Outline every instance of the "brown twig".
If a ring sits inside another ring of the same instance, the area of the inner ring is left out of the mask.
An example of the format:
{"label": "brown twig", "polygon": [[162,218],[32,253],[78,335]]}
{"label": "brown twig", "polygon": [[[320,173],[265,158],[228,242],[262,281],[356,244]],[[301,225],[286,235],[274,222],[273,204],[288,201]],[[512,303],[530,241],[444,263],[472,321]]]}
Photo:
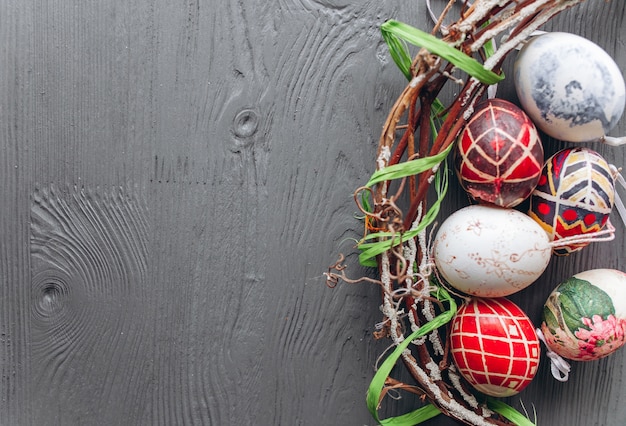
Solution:
{"label": "brown twig", "polygon": [[[383,231],[388,235],[384,240],[390,247],[377,258],[380,280],[369,279],[349,280],[344,273],[343,256],[326,274],[328,283],[333,287],[340,279],[348,282],[371,281],[381,286],[383,318],[377,337],[390,337],[396,345],[404,339],[406,333],[416,329],[444,310],[439,301],[427,294],[436,278],[427,276],[429,257],[426,233],[400,243],[404,234],[421,220],[426,207],[427,196],[436,168],[421,173],[417,178],[410,178],[406,189],[404,178],[399,183],[383,182],[372,188],[359,188],[355,193],[355,200],[366,217],[366,233]],[[451,77],[455,66],[421,48],[411,65],[412,77],[392,107],[383,126],[376,156],[377,171],[416,157],[434,156],[443,152],[454,143],[487,86],[474,78],[468,77],[458,95],[446,109],[446,117],[433,141],[430,125],[432,104]],[[462,52],[482,58],[485,68],[498,73],[506,56],[532,32],[561,11],[585,0],[476,0],[469,6],[462,6],[458,20],[445,28],[444,41]],[[467,425],[513,425],[510,421],[488,409],[481,395],[474,392],[458,373],[450,359],[446,328],[442,327],[411,345],[400,357],[416,383],[412,386],[388,378],[385,393],[390,389],[402,389],[419,395],[435,405],[445,414]],[[479,53],[486,42],[499,35],[504,35],[497,51],[489,59]],[[371,213],[359,205],[358,194],[369,190],[373,205]],[[434,29],[441,28],[444,16],[448,15],[455,0],[450,0]],[[408,206],[404,209],[398,204],[406,197]]]}

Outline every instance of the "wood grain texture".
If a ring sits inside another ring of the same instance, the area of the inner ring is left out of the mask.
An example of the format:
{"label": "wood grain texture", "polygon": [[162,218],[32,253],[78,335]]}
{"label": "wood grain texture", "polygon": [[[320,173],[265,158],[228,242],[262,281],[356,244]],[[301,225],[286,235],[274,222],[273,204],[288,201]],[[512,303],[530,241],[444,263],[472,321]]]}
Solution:
{"label": "wood grain texture", "polygon": [[[373,422],[362,403],[374,362],[384,345],[372,345],[373,324],[377,321],[378,289],[367,286],[342,287],[331,291],[322,286],[324,266],[335,260],[338,250],[352,252],[353,238],[358,238],[360,223],[354,219],[355,209],[351,196],[355,182],[364,182],[369,174],[370,158],[360,153],[373,153],[380,125],[393,98],[389,77],[383,77],[383,69],[394,71],[378,48],[380,39],[376,30],[384,13],[383,5],[375,1],[343,6],[301,1],[302,8],[291,6],[282,10],[281,22],[299,21],[299,26],[283,25],[278,32],[293,41],[293,47],[283,52],[277,60],[276,86],[287,101],[275,114],[274,121],[282,124],[272,134],[276,149],[272,149],[268,187],[274,189],[268,196],[277,214],[275,238],[268,259],[268,282],[272,283],[277,314],[270,328],[275,331],[269,336],[268,352],[275,351],[269,384],[274,391],[275,409],[266,424],[364,424]],[[351,272],[357,276],[363,273],[351,260]],[[363,84],[368,85],[367,94],[354,88]],[[367,370],[355,369],[354,365],[365,365]]]}
{"label": "wood grain texture", "polygon": [[21,146],[28,137],[28,132],[22,124],[32,116],[32,107],[21,100],[28,95],[30,66],[29,49],[31,23],[23,5],[16,2],[3,2],[0,6],[0,68],[0,191],[0,383],[0,425],[13,425],[27,422],[29,402],[28,385],[30,352],[28,339],[30,320],[28,313],[30,309],[29,274],[29,246],[28,201],[27,154]]}
{"label": "wood grain texture", "polygon": [[[380,320],[378,289],[366,284],[326,288],[322,274],[340,251],[349,254],[361,232],[351,194],[373,171],[373,155],[386,114],[405,83],[388,56],[377,27],[390,17],[424,28],[430,26],[423,2],[304,0],[209,2],[202,0],[109,1],[9,0],[0,5],[0,425],[373,425],[364,400],[377,358],[389,343],[371,338],[376,322]],[[540,424],[617,426],[626,423],[626,409],[623,405],[626,351],[595,363],[576,364],[568,384],[553,381],[544,362],[535,382],[510,403],[536,407]],[[601,44],[626,70],[625,2],[589,0],[584,6],[561,15],[549,28],[574,31]],[[538,284],[513,298],[537,321],[541,305],[556,282],[579,270],[602,266],[626,269],[624,229],[620,227],[616,241],[591,246],[572,257],[555,259]],[[624,149],[596,146],[615,166],[626,165]],[[384,408],[386,416],[413,409],[417,401],[407,397]],[[456,186],[443,210],[446,215],[467,200]],[[350,276],[366,274],[351,254],[348,258]],[[499,88],[505,97],[515,97],[509,82]],[[449,419],[435,418],[428,425],[449,425]],[[624,119],[613,134],[626,134]]]}
{"label": "wood grain texture", "polygon": [[[142,308],[148,304],[148,231],[144,203],[127,190],[102,188],[95,189],[50,187],[36,189],[33,197],[30,220],[31,284],[31,309],[30,350],[32,358],[38,360],[30,369],[32,388],[30,392],[32,400],[44,406],[56,406],[56,411],[33,409],[34,424],[73,424],[91,418],[107,423],[118,422],[118,415],[136,419],[146,390],[146,381],[141,379],[149,372],[150,361],[138,354],[149,342],[150,336]],[[106,412],[106,406],[117,406],[118,414]],[[66,389],[62,399],[56,389]]]}

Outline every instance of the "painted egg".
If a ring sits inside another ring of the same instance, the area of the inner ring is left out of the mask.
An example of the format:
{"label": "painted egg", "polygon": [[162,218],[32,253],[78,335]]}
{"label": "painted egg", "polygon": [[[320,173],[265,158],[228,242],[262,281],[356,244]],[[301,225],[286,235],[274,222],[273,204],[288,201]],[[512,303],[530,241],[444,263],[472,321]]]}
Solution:
{"label": "painted egg", "polygon": [[626,273],[611,269],[595,269],[576,274],[559,285],[550,295],[544,306],[541,328],[549,348],[562,357],[579,361],[586,361],[598,359],[610,355],[626,343]]}
{"label": "painted egg", "polygon": [[[615,181],[609,165],[601,155],[588,148],[579,147],[564,149],[553,155],[545,164],[538,185],[531,195],[529,215],[540,224],[549,235],[552,242],[568,237],[578,236],[602,230],[607,222],[614,203],[615,189]],[[588,241],[554,248],[554,254],[563,255],[580,250],[590,243]]]}
{"label": "painted egg", "polygon": [[542,145],[535,127],[524,111],[510,102],[500,99],[490,99],[479,104],[458,139],[455,159],[457,174],[462,186],[473,199],[506,207],[516,206],[529,196],[539,180],[544,159]]}
{"label": "painted egg", "polygon": [[534,326],[528,317],[517,305],[505,298],[488,299],[474,298],[460,307],[452,321],[450,335],[450,351],[454,361],[462,376],[479,391],[491,396],[507,397],[518,393],[531,382],[537,371],[540,358],[540,346]]}
{"label": "painted egg", "polygon": [[514,84],[522,107],[540,129],[552,137],[568,142],[579,142],[599,140],[615,127],[623,113],[626,101],[626,87],[621,71],[613,59],[601,48],[589,40],[573,34],[558,32],[551,32],[532,38],[520,51],[514,65]]}
{"label": "painted egg", "polygon": [[440,226],[435,239],[433,250],[434,261],[438,272],[451,286],[468,294],[481,297],[499,297],[512,294],[532,284],[546,268],[550,260],[552,248],[547,234],[537,223],[528,216],[516,210],[484,205],[472,205],[458,210],[448,217]]}

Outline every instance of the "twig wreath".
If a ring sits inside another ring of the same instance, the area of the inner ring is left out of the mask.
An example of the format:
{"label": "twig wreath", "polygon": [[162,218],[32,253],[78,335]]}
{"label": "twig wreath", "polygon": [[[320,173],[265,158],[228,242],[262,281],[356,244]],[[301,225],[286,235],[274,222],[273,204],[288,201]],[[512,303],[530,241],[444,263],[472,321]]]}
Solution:
{"label": "twig wreath", "polygon": [[[447,157],[486,91],[504,78],[501,69],[504,59],[554,16],[585,0],[478,0],[460,5],[460,17],[452,24],[443,25],[450,17],[455,1],[450,0],[429,33],[394,20],[387,21],[381,26],[382,35],[396,64],[409,81],[391,109],[383,127],[375,159],[376,169],[368,183],[354,191],[354,199],[364,218],[365,234],[358,244],[360,264],[378,268],[378,279],[367,277],[351,280],[346,274],[343,254],[326,274],[327,285],[333,287],[341,281],[352,283],[366,281],[376,283],[381,289],[383,318],[374,337],[392,339],[393,351],[378,368],[367,393],[367,405],[374,419],[382,425],[414,425],[442,413],[468,425],[534,425],[529,419],[497,398],[477,393],[461,374],[450,356],[450,322],[460,308],[435,266],[431,244],[433,230],[429,228],[435,221],[448,187]],[[392,390],[407,391],[421,396],[427,405],[405,415],[384,419],[379,418],[379,408],[385,396]],[[451,81],[463,87],[450,105],[444,105],[436,98],[446,84]],[[400,358],[416,384],[402,383],[388,376]],[[410,56],[406,43],[420,47],[414,58]],[[429,203],[428,192],[435,192],[436,198]],[[566,239],[562,246],[578,242]],[[601,239],[610,230],[597,234]],[[460,70],[466,77],[456,77]]]}

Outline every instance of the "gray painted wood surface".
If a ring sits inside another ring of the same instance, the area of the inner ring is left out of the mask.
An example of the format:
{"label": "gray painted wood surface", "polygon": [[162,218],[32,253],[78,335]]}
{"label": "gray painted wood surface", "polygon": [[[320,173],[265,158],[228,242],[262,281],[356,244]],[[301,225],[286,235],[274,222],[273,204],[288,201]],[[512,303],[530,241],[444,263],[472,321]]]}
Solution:
{"label": "gray painted wood surface", "polygon": [[[390,17],[429,29],[424,0],[399,2],[328,0],[233,1],[11,0],[0,2],[0,425],[372,425],[364,397],[377,358],[388,344],[371,338],[375,323],[380,319],[378,290],[368,285],[342,285],[333,290],[326,288],[322,274],[340,251],[353,253],[351,239],[361,232],[350,195],[373,172],[373,154],[384,118],[404,83],[382,44],[377,26]],[[545,361],[533,384],[510,404],[522,400],[543,425],[626,425],[626,350],[599,362],[575,364],[569,383],[552,381]],[[626,69],[626,9],[623,0],[591,0],[559,17],[547,28],[574,31],[602,45]],[[544,299],[558,281],[580,270],[603,266],[626,270],[624,228],[619,228],[616,241],[593,245],[575,256],[555,259],[538,284],[513,297],[537,321]],[[625,149],[593,146],[617,166],[626,165]],[[407,411],[415,402],[408,398],[388,404],[387,415]],[[448,214],[467,201],[456,188],[443,212]],[[364,274],[352,255],[348,260],[350,275]],[[501,95],[513,99],[510,83],[502,85]],[[428,425],[453,424],[440,416]],[[626,134],[624,118],[614,134]]]}

